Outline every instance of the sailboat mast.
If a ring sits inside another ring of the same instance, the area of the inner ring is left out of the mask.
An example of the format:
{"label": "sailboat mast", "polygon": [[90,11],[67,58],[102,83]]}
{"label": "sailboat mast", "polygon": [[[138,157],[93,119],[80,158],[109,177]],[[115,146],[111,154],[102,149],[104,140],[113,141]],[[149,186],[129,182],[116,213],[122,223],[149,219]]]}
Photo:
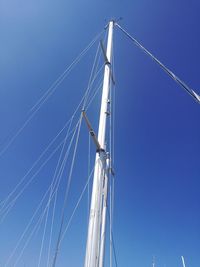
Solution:
{"label": "sailboat mast", "polygon": [[[111,60],[112,52],[113,32],[114,22],[110,21],[109,23],[107,44],[107,48],[106,52],[107,62],[105,62],[104,75],[100,115],[99,123],[98,136],[98,140],[101,149],[97,150],[96,155],[94,173],[92,193],[91,200],[90,213],[88,227],[87,244],[86,246],[85,263],[84,267],[100,267],[100,263],[103,267],[104,252],[105,240],[102,240],[102,234],[105,235],[105,228],[106,218],[105,213],[101,210],[105,210],[103,205],[105,198],[103,197],[107,196],[107,192],[105,194],[105,188],[107,190],[107,170],[107,156],[105,143],[106,133],[106,125],[108,113],[109,97],[111,74]],[[103,229],[104,233],[101,233]]]}

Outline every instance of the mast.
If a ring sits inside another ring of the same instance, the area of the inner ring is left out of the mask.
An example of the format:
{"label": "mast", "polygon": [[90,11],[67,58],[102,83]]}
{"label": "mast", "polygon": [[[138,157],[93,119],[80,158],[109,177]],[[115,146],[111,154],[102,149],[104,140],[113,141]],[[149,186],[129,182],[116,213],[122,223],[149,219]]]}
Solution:
{"label": "mast", "polygon": [[97,149],[95,163],[93,183],[92,193],[91,200],[90,213],[88,227],[87,243],[86,247],[85,262],[84,267],[103,267],[104,261],[105,232],[106,218],[106,200],[107,196],[108,168],[106,148],[105,144],[106,128],[106,121],[107,123],[109,97],[111,74],[111,61],[112,49],[113,33],[114,21],[110,21],[109,24],[106,57],[107,59],[105,63],[104,74],[100,115],[99,121],[98,138],[100,149]]}

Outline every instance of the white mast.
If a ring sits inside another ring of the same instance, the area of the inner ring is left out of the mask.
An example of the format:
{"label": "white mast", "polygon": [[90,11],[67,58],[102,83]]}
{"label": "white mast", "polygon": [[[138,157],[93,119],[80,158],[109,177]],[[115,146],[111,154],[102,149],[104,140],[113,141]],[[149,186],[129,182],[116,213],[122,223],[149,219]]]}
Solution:
{"label": "white mast", "polygon": [[111,71],[110,66],[112,51],[112,46],[113,32],[114,22],[110,20],[109,25],[106,56],[108,61],[105,64],[104,75],[104,79],[102,93],[101,107],[99,123],[98,137],[98,141],[101,149],[97,151],[96,156],[94,173],[92,194],[91,201],[87,241],[85,260],[85,267],[103,267],[104,251],[105,242],[104,241],[106,218],[105,214],[106,208],[105,202],[107,194],[107,162],[107,156],[105,151],[106,147],[105,146],[106,124],[108,111],[109,95],[110,85]]}

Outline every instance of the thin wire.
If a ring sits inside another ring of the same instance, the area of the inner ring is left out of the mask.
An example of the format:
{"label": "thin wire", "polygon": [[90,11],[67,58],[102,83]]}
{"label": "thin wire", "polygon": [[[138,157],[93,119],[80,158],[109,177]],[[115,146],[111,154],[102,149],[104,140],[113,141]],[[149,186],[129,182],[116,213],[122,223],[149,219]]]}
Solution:
{"label": "thin wire", "polygon": [[81,59],[86,53],[93,45],[98,39],[102,34],[105,31],[101,31],[100,33],[96,35],[96,36],[90,43],[80,54],[70,65],[59,77],[49,88],[30,110],[29,113],[31,112],[31,113],[22,125],[15,133],[10,139],[7,144],[0,152],[0,157],[5,153],[10,146],[15,140],[23,130],[26,126],[31,120],[37,112],[47,100],[53,93],[60,84],[66,77],[73,68]]}
{"label": "thin wire", "polygon": [[[87,101],[88,100],[89,94],[92,87],[94,83],[101,71],[103,67],[102,65],[101,67],[98,71],[94,76],[94,77],[86,91],[86,95],[85,93],[86,96]],[[85,110],[86,105],[86,103],[87,105],[86,100],[83,105],[82,110]]]}
{"label": "thin wire", "polygon": [[[49,148],[54,142],[56,139],[63,131],[74,117],[84,101],[87,95],[88,91],[88,89],[87,89],[82,98],[80,102],[76,108],[73,114],[69,120],[67,122],[62,129],[56,136],[49,144],[45,149],[40,155],[38,159],[36,160],[32,166],[28,171],[22,178],[20,181],[9,195],[7,196],[5,200],[0,203],[0,206],[2,206],[0,210],[1,213],[2,211],[2,210],[6,203],[10,198],[16,191],[18,188],[26,178],[28,175],[37,164],[39,161]],[[100,69],[96,74],[92,82],[92,84],[98,75],[100,71]]]}
{"label": "thin wire", "polygon": [[[59,177],[59,182],[60,184],[60,181],[62,177],[64,171],[65,165],[67,161],[72,142],[71,142],[66,153],[62,163],[59,171],[57,177]],[[55,212],[56,203],[57,195],[58,187],[59,185],[58,183],[55,196],[55,199],[53,211],[53,215],[51,225],[51,233],[49,245],[48,259],[48,263],[49,263],[50,251],[51,246],[52,232],[53,225]],[[77,124],[77,129],[79,129],[79,127],[80,119]],[[73,140],[75,136],[75,131],[74,133]]]}
{"label": "thin wire", "polygon": [[15,203],[24,191],[33,180],[40,171],[58,150],[64,141],[62,141],[50,155],[44,162],[40,167],[38,170],[31,178],[23,188],[16,196],[7,206],[5,209],[4,211],[3,209],[4,214],[0,222],[1,224],[5,218],[8,214],[11,209],[14,205]]}
{"label": "thin wire", "polygon": [[[113,230],[111,234],[112,236],[112,244],[114,255],[115,266],[118,267],[117,254],[116,256],[115,242],[114,241]],[[110,214],[109,207],[107,210],[108,214],[108,218],[110,219]]]}
{"label": "thin wire", "polygon": [[6,263],[5,262],[5,267],[7,266],[14,255],[18,247],[26,233],[28,229],[32,223],[41,206],[42,206],[42,204],[46,197],[50,189],[50,186],[49,188],[45,193],[43,197],[37,207],[35,211],[27,225],[25,229],[20,238],[19,238],[17,243],[15,247],[12,251]]}
{"label": "thin wire", "polygon": [[200,103],[200,96],[196,93],[187,85],[179,78],[170,70],[160,61],[149,51],[143,46],[133,37],[117,23],[115,25],[131,40],[142,50],[156,62],[171,78],[176,82],[191,96],[199,103]]}
{"label": "thin wire", "polygon": [[[53,211],[51,223],[50,237],[49,240],[48,253],[47,262],[47,266],[49,266],[50,256],[51,243],[52,239],[53,227],[55,212],[56,202],[57,197],[57,193],[56,191],[55,197]],[[56,175],[57,175],[57,171],[61,161],[65,146],[67,140],[68,132],[65,138],[65,141],[63,145],[62,150],[60,154],[59,161],[58,159],[57,165],[55,171],[53,180],[54,180]],[[68,130],[70,129],[71,125],[70,126]]]}
{"label": "thin wire", "polygon": [[100,89],[102,88],[103,82],[102,80],[101,80],[97,87],[93,93],[93,94],[88,102],[86,109],[85,107],[86,111],[87,111],[89,107],[92,103]]}
{"label": "thin wire", "polygon": [[[88,175],[89,177],[90,170],[91,158],[90,153],[91,155],[91,146],[90,133],[88,133]],[[88,182],[87,190],[88,188],[87,193],[88,193],[87,196],[87,222],[89,221],[90,207],[90,185]]]}
{"label": "thin wire", "polygon": [[[110,174],[110,170],[110,169],[112,165],[112,86],[112,82],[110,79],[110,89],[109,94],[110,102],[109,111],[110,115],[109,120],[109,152],[110,156],[109,165],[111,165],[107,168],[109,168],[109,173]],[[112,246],[111,242],[112,224],[112,212],[110,214],[110,221],[109,225],[110,231],[110,267],[112,267]],[[111,178],[111,175],[110,175],[109,175],[110,195],[109,197],[110,203],[110,209],[112,210],[112,200],[111,202],[112,196]],[[113,60],[113,55],[112,58]],[[112,68],[112,63],[111,66]]]}
{"label": "thin wire", "polygon": [[[49,205],[51,201],[52,197],[53,189],[51,185],[51,189],[48,202],[48,208],[45,220],[45,224],[43,233],[41,245],[39,259],[38,263],[38,267],[39,267],[41,263],[41,259],[42,255],[44,242],[47,226],[47,224],[49,212],[50,205]],[[71,127],[72,121],[72,119],[70,124],[65,138],[64,141],[60,155],[58,161],[56,168],[55,173],[53,177],[53,181],[54,181],[58,168],[60,164],[61,160],[64,150],[67,140],[69,136],[69,134]]]}
{"label": "thin wire", "polygon": [[64,231],[63,232],[61,239],[61,243],[62,241],[63,240],[65,235],[66,235],[66,233],[69,228],[73,218],[75,214],[77,209],[78,209],[80,203],[86,190],[91,179],[94,172],[94,168],[95,168],[94,166],[90,173],[87,180],[85,185],[81,193],[76,205],[75,206],[73,211],[67,224]]}
{"label": "thin wire", "polygon": [[95,37],[89,44],[77,57],[70,65],[59,77],[49,88],[31,109],[30,111],[34,110],[38,105],[42,105],[39,103],[41,102],[43,98],[47,99],[49,92],[53,93],[55,91],[51,92],[52,90],[56,85],[57,88],[57,83],[61,84],[60,83],[60,80],[63,81],[63,80],[66,76],[67,73],[67,76],[74,64],[77,64],[80,60],[86,53],[95,43],[97,41],[104,31],[101,31],[100,33],[95,36]]}
{"label": "thin wire", "polygon": [[38,229],[39,229],[46,212],[47,206],[46,206],[43,212],[38,220],[38,221],[34,227],[25,243],[25,244],[22,249],[21,252],[18,257],[16,261],[15,262],[14,267],[15,267],[21,258],[25,250],[31,239],[33,235],[37,230]]}
{"label": "thin wire", "polygon": [[[116,80],[113,86],[113,95],[112,100],[113,98],[112,105],[112,156],[111,163],[112,163],[111,167],[114,167],[115,165],[115,133],[116,109]],[[112,200],[111,198],[112,207],[111,211],[112,217],[112,232],[113,230],[114,213],[115,195],[115,178],[112,174],[111,179],[112,185]],[[115,70],[115,56],[114,44],[113,46],[113,57],[112,72],[115,79],[116,79]]]}
{"label": "thin wire", "polygon": [[[24,191],[30,184],[36,176],[40,171],[52,157],[60,147],[63,144],[64,140],[57,146],[57,147],[43,163],[33,176],[32,175],[29,181],[27,181],[27,182],[16,196],[5,208],[2,213],[4,212],[5,213],[1,221],[2,222],[5,218],[15,203]],[[70,136],[73,132],[77,127],[77,124],[73,129],[74,130],[70,131]],[[7,212],[6,210],[7,208]]]}
{"label": "thin wire", "polygon": [[52,242],[53,228],[55,217],[55,212],[57,201],[57,191],[54,198],[53,210],[52,215],[51,225],[50,232],[49,244],[48,249],[47,265],[47,267],[50,266],[50,258],[51,248]]}
{"label": "thin wire", "polygon": [[[39,262],[38,267],[40,264],[40,259]],[[56,192],[57,194],[57,191]],[[46,208],[47,208],[47,207],[46,206]],[[44,214],[45,216],[45,213]],[[47,216],[48,218],[48,215]],[[45,224],[46,226],[46,223]],[[24,250],[23,249],[23,251],[24,251]],[[16,264],[17,264],[17,263],[16,262]]]}
{"label": "thin wire", "polygon": [[[70,148],[68,146],[68,149],[62,163],[58,174],[57,177],[59,177],[59,183],[60,183],[61,178],[63,174],[64,168],[67,161],[67,160],[71,146],[72,142],[71,141]],[[55,210],[56,205],[57,193],[59,184],[57,186],[57,188],[55,196],[55,200],[54,204],[53,215],[51,229],[51,234],[52,236],[52,229],[54,220]],[[77,130],[79,127],[78,128],[79,124],[80,120],[77,125]],[[49,242],[49,247],[50,249],[51,245]],[[75,132],[73,138],[73,140],[75,136]],[[52,238],[50,235],[50,241]],[[49,255],[50,257],[50,254]]]}
{"label": "thin wire", "polygon": [[[58,251],[60,245],[61,239],[62,231],[64,220],[64,209],[66,204],[69,188],[71,181],[71,179],[73,168],[75,156],[75,153],[72,161],[72,164],[70,172],[69,177],[66,194],[65,193],[65,198],[63,208],[61,223],[58,238],[55,253],[52,266],[54,267],[56,264],[57,257]],[[93,84],[101,70],[101,67],[99,71],[96,71],[95,76],[94,73],[95,67],[99,49],[100,46],[98,46],[94,61],[91,72],[89,80],[87,90],[86,88],[85,98],[83,104],[83,111],[85,108],[86,104],[91,88]],[[75,147],[75,151],[76,153],[76,149],[78,142],[79,134],[78,132],[77,138],[77,142]],[[82,116],[81,114],[80,122],[80,126],[81,126]]]}
{"label": "thin wire", "polygon": [[[9,257],[8,261],[6,263],[5,267],[7,266],[7,265],[10,261],[18,247],[22,240],[29,228],[38,211],[41,206],[47,195],[50,190],[53,190],[53,192],[51,196],[52,198],[50,199],[52,199],[56,192],[57,192],[59,183],[60,183],[60,176],[58,177],[57,175],[57,180],[53,180],[51,184],[47,190],[39,204],[32,217],[28,224],[23,233],[19,239],[16,246],[13,251]],[[69,145],[68,150],[66,153],[69,153],[70,149],[74,139],[75,135],[75,133],[79,124],[77,123],[76,127],[74,129],[74,133],[72,137]],[[50,201],[48,199],[48,202],[36,225],[37,226],[39,222],[40,220],[41,222],[41,218],[43,218],[45,214],[49,204],[51,200]],[[32,230],[31,235],[31,237],[34,233]],[[29,243],[30,237],[30,236],[29,236],[28,241]],[[36,229],[33,231],[36,231],[37,228],[33,228]],[[19,255],[21,255],[20,257],[23,255],[21,254]],[[27,241],[26,244],[28,244]],[[53,189],[52,187],[53,184]]]}
{"label": "thin wire", "polygon": [[111,161],[112,165],[111,165],[113,168],[115,161],[115,131],[116,115],[116,82],[115,65],[115,55],[114,57],[115,53],[114,46],[113,44],[113,53],[112,55],[113,59],[112,70],[113,76],[115,80],[115,83],[113,85],[113,95],[112,100],[113,98],[112,105],[112,156]]}
{"label": "thin wire", "polygon": [[57,259],[58,251],[60,245],[62,233],[63,228],[64,220],[65,209],[68,197],[69,190],[71,182],[71,181],[74,165],[76,155],[77,147],[79,139],[81,125],[82,119],[82,113],[79,122],[79,126],[76,141],[73,155],[72,162],[68,179],[67,187],[66,188],[64,200],[62,212],[61,218],[61,222],[59,232],[58,239],[57,241],[55,253],[53,261],[52,267],[55,267]]}
{"label": "thin wire", "polygon": [[[84,109],[89,95],[89,92],[94,81],[93,77],[94,75],[94,71],[96,67],[96,63],[97,59],[100,46],[99,44],[95,55],[95,56],[93,64],[91,71],[89,80],[86,92],[86,94],[83,105],[83,109]],[[97,74],[96,72],[95,74]],[[95,76],[96,78],[96,75]]]}
{"label": "thin wire", "polygon": [[21,184],[22,184],[25,179],[30,173],[37,164],[39,161],[44,155],[54,142],[64,130],[68,125],[71,119],[69,120],[68,120],[66,124],[64,126],[59,132],[51,141],[48,145],[43,151],[27,172],[22,178],[20,181],[15,187],[9,194],[6,198],[6,199],[1,202],[0,205],[1,206],[2,206],[0,210],[0,212],[3,207],[4,207],[6,203],[10,198],[16,191]]}
{"label": "thin wire", "polygon": [[88,93],[89,95],[89,91],[91,87],[99,73],[101,69],[97,72],[96,70],[96,74],[93,80],[92,79],[92,74],[94,70],[98,52],[99,50],[99,45],[97,51],[95,58],[94,64],[92,70],[90,78],[90,81],[87,89],[85,93],[78,106],[75,110],[74,113],[63,128],[57,135],[50,143],[42,153],[29,170],[17,185],[14,189],[7,197],[3,202],[5,203],[0,203],[0,205],[4,204],[3,205],[0,210],[4,207],[5,204],[9,199],[15,192],[17,189],[25,179],[35,166],[46,152],[48,149],[53,143],[56,139],[70,122],[73,118],[81,105],[82,101],[84,101],[83,107],[85,105],[87,98]]}

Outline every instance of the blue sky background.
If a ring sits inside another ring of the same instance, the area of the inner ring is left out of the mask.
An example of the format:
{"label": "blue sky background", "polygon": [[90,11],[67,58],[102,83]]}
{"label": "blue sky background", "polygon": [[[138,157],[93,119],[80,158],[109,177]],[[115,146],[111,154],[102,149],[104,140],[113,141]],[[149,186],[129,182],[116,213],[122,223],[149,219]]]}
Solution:
{"label": "blue sky background", "polygon": [[[116,29],[114,35],[116,82],[115,178],[116,182],[114,236],[119,267],[150,267],[154,255],[158,267],[181,267],[180,255],[184,255],[187,267],[200,267],[200,215],[199,211],[200,195],[199,167],[200,131],[199,119],[200,115],[200,106],[144,54]],[[196,0],[187,1],[183,0],[165,1],[160,0],[148,1],[112,1],[78,1],[0,0],[0,119],[1,125],[0,140],[1,151],[18,127],[25,121],[29,110],[72,61],[103,28],[110,18],[124,17],[120,24],[182,79],[200,94],[200,80],[199,71],[200,53],[199,22],[200,3]],[[30,167],[50,141],[63,126],[80,100],[87,85],[95,51],[93,48],[47,102],[8,149],[0,158],[0,199],[4,199]],[[57,154],[25,192],[4,222],[0,224],[0,266],[4,266],[5,262],[20,236],[49,183],[56,163]],[[71,227],[62,245],[57,266],[83,266],[85,248],[87,213],[87,196],[85,196]],[[86,154],[79,153],[66,216],[69,216],[86,180],[87,172]],[[42,230],[31,242],[18,266],[37,266],[38,253]],[[94,104],[89,114],[95,130],[97,126],[98,110]],[[82,140],[80,152],[87,147],[87,128],[82,126],[81,133]],[[61,208],[62,190],[58,202]],[[95,103],[101,98],[99,94]]]}

